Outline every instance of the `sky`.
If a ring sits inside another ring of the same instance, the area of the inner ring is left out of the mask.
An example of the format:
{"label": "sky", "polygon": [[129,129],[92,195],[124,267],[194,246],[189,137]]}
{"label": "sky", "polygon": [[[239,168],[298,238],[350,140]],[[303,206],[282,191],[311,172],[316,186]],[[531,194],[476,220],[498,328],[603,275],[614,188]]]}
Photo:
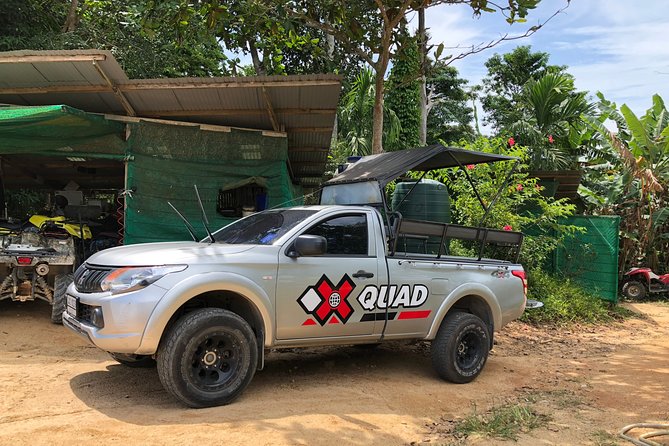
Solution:
{"label": "sky", "polygon": [[[618,105],[626,104],[639,116],[652,106],[652,95],[658,92],[669,104],[669,45],[665,39],[669,39],[669,0],[630,1],[626,0],[572,0],[568,7],[536,33],[527,38],[503,43],[494,48],[452,63],[471,84],[477,84],[486,73],[484,62],[495,53],[506,53],[521,45],[531,45],[533,51],[550,53],[549,63],[568,66],[567,71],[574,75],[577,89],[588,91],[593,96],[598,91]],[[566,0],[543,0],[536,9],[530,11],[527,23],[509,25],[500,14],[485,14],[479,18],[474,18],[469,7],[461,5],[444,5],[427,9],[426,24],[432,37],[431,44],[444,43],[446,47],[465,47],[493,40],[505,34],[514,35],[523,34],[528,27],[542,22],[567,4]],[[445,50],[444,53],[462,53],[457,49]],[[412,20],[412,25],[417,26],[417,20]]]}

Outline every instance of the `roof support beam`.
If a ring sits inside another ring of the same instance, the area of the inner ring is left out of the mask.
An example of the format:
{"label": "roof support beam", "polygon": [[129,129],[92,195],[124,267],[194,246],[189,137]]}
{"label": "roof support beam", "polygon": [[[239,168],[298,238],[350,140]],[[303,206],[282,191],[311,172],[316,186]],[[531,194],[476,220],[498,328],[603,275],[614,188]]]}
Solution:
{"label": "roof support beam", "polygon": [[136,116],[136,113],[132,106],[125,96],[111,80],[104,71],[102,67],[97,63],[93,60],[93,65],[108,85],[112,90],[114,94],[117,98],[126,112],[127,116]]}
{"label": "roof support beam", "polygon": [[281,127],[279,125],[275,112],[273,108],[272,103],[266,88],[262,86],[262,92],[265,104],[266,109],[272,125],[273,131],[277,132],[281,131]]}
{"label": "roof support beam", "polygon": [[333,129],[332,127],[294,127],[287,129],[288,134],[289,133],[330,133],[334,130]]}
{"label": "roof support beam", "polygon": [[288,87],[327,86],[340,86],[340,81],[335,79],[331,80],[324,79],[320,80],[293,80],[279,81],[275,80],[269,81],[248,80],[250,81],[229,80],[226,78],[213,78],[213,81],[205,81],[199,82],[182,79],[175,80],[167,79],[163,82],[148,82],[141,80],[135,81],[131,83],[118,85],[123,91],[142,90],[184,89],[221,88],[254,88],[269,87],[273,88]]}
{"label": "roof support beam", "polygon": [[107,60],[105,54],[94,54],[92,55],[42,55],[4,56],[0,56],[0,63],[36,63],[59,62],[78,62],[101,61]]}
{"label": "roof support beam", "polygon": [[[241,116],[260,115],[266,113],[266,110],[256,109],[223,109],[199,110],[149,110],[140,112],[146,116],[160,116],[164,117],[175,116],[182,117],[207,115],[208,116]],[[321,109],[299,108],[273,108],[275,115],[281,114],[294,115],[310,114],[319,115],[334,115],[337,109]]]}

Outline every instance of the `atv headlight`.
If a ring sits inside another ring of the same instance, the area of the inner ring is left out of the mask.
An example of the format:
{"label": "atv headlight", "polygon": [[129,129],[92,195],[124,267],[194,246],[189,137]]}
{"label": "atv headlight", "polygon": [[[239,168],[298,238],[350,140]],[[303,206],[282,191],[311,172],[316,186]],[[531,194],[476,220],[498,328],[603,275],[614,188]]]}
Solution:
{"label": "atv headlight", "polygon": [[187,265],[174,265],[170,266],[131,267],[117,268],[109,273],[102,281],[101,285],[102,291],[109,291],[113,294],[119,294],[137,290],[145,287],[155,282],[166,275],[170,273],[182,271],[187,268]]}

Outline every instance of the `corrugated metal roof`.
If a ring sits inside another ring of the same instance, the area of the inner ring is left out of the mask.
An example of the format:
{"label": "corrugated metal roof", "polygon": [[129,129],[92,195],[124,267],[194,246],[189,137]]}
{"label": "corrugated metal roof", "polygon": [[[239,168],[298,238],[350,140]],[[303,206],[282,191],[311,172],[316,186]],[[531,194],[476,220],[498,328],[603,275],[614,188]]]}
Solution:
{"label": "corrugated metal roof", "polygon": [[[68,51],[17,51],[0,53],[0,103],[27,105],[65,104],[90,112],[116,114],[235,127],[286,132],[288,136],[289,156],[294,176],[306,185],[315,186],[324,172],[341,86],[341,76],[328,74],[291,76],[274,76],[154,79],[130,80],[109,51],[95,50],[72,50]],[[315,157],[307,158],[298,149],[317,150]]]}

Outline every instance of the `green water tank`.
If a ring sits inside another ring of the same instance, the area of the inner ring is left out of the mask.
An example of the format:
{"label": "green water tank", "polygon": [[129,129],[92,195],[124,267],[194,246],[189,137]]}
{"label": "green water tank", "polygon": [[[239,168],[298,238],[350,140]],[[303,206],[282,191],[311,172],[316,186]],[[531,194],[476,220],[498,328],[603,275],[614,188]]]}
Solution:
{"label": "green water tank", "polygon": [[[451,214],[449,193],[445,185],[435,180],[423,179],[417,184],[413,182],[401,182],[397,184],[391,200],[391,206],[394,211],[399,211],[405,219],[421,220],[445,223],[450,223]],[[438,253],[440,238],[431,237],[425,240],[414,238],[399,241],[398,251],[402,250],[419,253],[434,254]],[[402,199],[407,196],[403,203]]]}
{"label": "green water tank", "polygon": [[[401,212],[403,218],[432,221],[444,223],[450,223],[450,200],[448,191],[445,185],[435,180],[423,179],[417,184],[414,182],[402,182],[398,183],[392,196],[391,205],[393,210]],[[402,200],[415,184],[415,187],[411,193],[402,203],[398,210],[397,207]]]}

